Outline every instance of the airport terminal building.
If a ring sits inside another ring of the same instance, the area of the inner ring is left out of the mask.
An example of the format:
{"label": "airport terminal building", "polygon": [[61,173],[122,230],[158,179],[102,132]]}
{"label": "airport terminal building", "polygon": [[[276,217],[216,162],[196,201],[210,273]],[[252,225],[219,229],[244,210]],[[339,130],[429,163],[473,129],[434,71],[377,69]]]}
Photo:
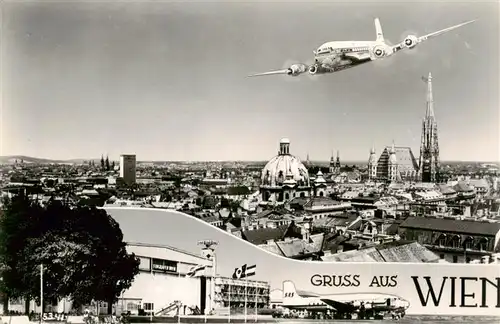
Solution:
{"label": "airport terminal building", "polygon": [[[270,286],[268,282],[240,279],[234,279],[215,275],[216,265],[212,256],[203,249],[201,255],[194,254],[173,248],[174,247],[129,243],[126,248],[130,253],[134,253],[140,260],[140,271],[130,289],[126,291],[116,307],[117,313],[125,311],[135,312],[140,307],[145,310],[152,309],[156,315],[160,312],[164,315],[175,315],[177,310],[176,304],[180,304],[180,315],[199,314],[205,314],[205,311],[209,312],[224,313],[229,307],[234,308],[243,307],[246,295],[248,308],[264,308],[269,306],[269,296]],[[193,267],[202,265],[207,267],[195,277],[185,277]]]}
{"label": "airport terminal building", "polygon": [[[264,308],[269,306],[269,284],[265,282],[227,278],[214,275],[214,258],[204,248],[200,255],[180,250],[169,246],[138,243],[127,243],[127,251],[136,255],[140,259],[139,273],[135,278],[130,288],[124,292],[113,307],[113,312],[119,315],[125,312],[132,314],[138,314],[144,310],[146,314],[152,313],[157,316],[171,316],[180,313],[180,315],[201,314],[212,311],[216,313],[226,312],[228,308],[242,307],[245,299],[245,284],[246,288],[248,307]],[[44,312],[69,313],[72,308],[70,300],[62,300],[54,305],[45,305]],[[9,310],[24,313],[26,304],[21,300],[10,300],[9,305]],[[93,313],[107,314],[107,303],[101,302],[99,306],[91,305],[87,306]],[[199,272],[193,277],[186,276],[192,268],[198,266],[205,266],[205,269]],[[40,307],[31,301],[30,310],[40,312]],[[210,296],[214,296],[213,301]]]}
{"label": "airport terminal building", "polygon": [[[182,304],[180,314],[188,314],[190,309],[208,310],[213,308],[209,297],[211,284],[213,276],[213,266],[212,261],[202,256],[179,250],[172,247],[137,243],[128,243],[127,251],[136,255],[140,259],[139,272],[130,288],[124,292],[116,306],[116,314],[129,311],[133,314],[138,312],[140,308],[156,313],[165,309],[165,313],[169,312],[169,307],[176,312],[177,308],[172,307],[178,303]],[[205,270],[197,277],[186,277],[191,268],[196,266],[206,266]]]}

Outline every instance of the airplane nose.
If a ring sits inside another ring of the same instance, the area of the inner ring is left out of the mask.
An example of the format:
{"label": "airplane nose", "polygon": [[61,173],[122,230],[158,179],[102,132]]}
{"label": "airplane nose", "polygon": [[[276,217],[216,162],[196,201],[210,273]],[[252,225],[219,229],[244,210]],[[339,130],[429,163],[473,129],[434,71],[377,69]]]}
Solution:
{"label": "airplane nose", "polygon": [[405,300],[403,300],[403,306],[405,310],[409,308],[410,304],[409,301]]}

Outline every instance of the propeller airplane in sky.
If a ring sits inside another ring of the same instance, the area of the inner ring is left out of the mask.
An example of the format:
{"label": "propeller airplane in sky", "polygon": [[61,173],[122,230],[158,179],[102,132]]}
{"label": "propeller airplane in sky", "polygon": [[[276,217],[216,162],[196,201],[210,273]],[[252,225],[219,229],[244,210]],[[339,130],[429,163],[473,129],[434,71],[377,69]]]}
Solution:
{"label": "propeller airplane in sky", "polygon": [[327,42],[320,46],[314,53],[314,63],[310,65],[301,63],[293,64],[288,68],[284,69],[249,75],[249,77],[282,74],[282,75],[297,76],[308,71],[310,75],[332,73],[391,56],[396,53],[405,49],[412,49],[419,44],[429,39],[474,22],[473,20],[450,27],[419,37],[412,35],[408,35],[403,41],[396,45],[391,45],[385,40],[379,19],[375,17],[376,41],[335,41]]}

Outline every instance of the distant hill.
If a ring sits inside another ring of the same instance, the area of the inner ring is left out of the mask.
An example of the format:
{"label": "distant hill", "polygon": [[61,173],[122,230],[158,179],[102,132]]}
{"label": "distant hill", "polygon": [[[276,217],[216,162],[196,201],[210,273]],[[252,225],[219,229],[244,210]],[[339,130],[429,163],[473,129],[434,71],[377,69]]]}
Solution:
{"label": "distant hill", "polygon": [[0,163],[5,164],[12,164],[16,162],[16,159],[19,164],[22,160],[23,163],[27,163],[32,164],[30,163],[40,164],[61,163],[68,163],[65,161],[48,159],[31,157],[27,156],[19,155],[15,155],[13,156],[0,156]]}
{"label": "distant hill", "polygon": [[[13,164],[17,161],[19,163],[23,162],[29,164],[81,164],[85,161],[93,160],[91,159],[78,159],[60,160],[40,158],[20,155],[14,155],[10,156],[0,156],[0,164]],[[100,158],[98,159],[93,159],[96,163],[100,162]]]}

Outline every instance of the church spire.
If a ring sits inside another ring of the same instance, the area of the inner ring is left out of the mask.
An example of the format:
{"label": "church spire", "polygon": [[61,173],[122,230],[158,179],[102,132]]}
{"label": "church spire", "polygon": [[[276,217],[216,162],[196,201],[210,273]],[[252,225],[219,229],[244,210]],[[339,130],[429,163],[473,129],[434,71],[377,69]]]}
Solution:
{"label": "church spire", "polygon": [[422,178],[420,179],[424,182],[439,182],[439,156],[438,133],[436,120],[434,114],[434,107],[432,87],[432,76],[430,72],[427,78],[423,77],[423,81],[427,83],[427,101],[425,118],[422,123],[422,129],[419,164],[419,172]]}
{"label": "church spire", "polygon": [[434,118],[433,94],[432,87],[432,75],[430,71],[427,78],[423,77],[423,79],[427,84],[427,106],[425,118]]}

